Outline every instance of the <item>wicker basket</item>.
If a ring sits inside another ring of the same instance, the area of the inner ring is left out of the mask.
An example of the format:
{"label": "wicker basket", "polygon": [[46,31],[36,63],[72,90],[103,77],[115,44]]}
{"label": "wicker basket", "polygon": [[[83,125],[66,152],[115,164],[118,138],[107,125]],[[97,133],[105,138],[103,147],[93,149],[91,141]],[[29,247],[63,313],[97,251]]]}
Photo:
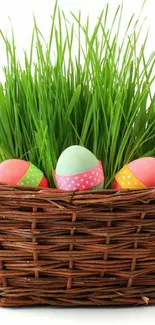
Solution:
{"label": "wicker basket", "polygon": [[155,189],[147,189],[131,191],[121,191],[117,192],[112,190],[74,192],[64,192],[53,189],[35,189],[0,185],[0,306],[7,306],[45,305],[66,306],[128,305],[155,304]]}

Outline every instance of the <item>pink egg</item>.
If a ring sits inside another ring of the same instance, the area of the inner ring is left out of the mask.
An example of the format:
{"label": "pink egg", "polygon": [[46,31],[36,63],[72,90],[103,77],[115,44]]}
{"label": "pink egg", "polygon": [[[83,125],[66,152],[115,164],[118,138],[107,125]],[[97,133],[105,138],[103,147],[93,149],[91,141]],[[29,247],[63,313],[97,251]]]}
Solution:
{"label": "pink egg", "polygon": [[8,184],[13,185],[29,186],[40,187],[48,187],[48,183],[42,172],[35,166],[31,163],[23,160],[17,159],[9,159],[0,163],[0,183]]}
{"label": "pink egg", "polygon": [[116,174],[114,182],[112,188],[114,189],[129,188],[136,189],[134,188],[139,188],[154,187],[155,185],[155,158],[151,157],[144,157],[135,160],[126,165]]}

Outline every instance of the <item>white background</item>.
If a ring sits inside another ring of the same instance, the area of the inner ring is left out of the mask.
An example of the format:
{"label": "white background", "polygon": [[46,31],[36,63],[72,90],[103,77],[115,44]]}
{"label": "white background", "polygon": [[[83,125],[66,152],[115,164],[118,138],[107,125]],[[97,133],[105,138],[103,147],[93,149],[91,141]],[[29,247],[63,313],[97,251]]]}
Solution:
{"label": "white background", "polygon": [[[60,324],[74,325],[79,324],[84,325],[91,324],[98,325],[102,324],[115,325],[155,325],[155,307],[124,308],[114,309],[116,308],[74,309],[69,309],[51,308],[30,308],[0,309],[0,320],[1,324],[9,323],[10,324],[20,324],[24,325],[30,323],[40,325],[43,323],[55,325]],[[17,52],[20,60],[22,61],[23,50],[29,48],[33,22],[32,13],[34,13],[40,29],[45,36],[49,34],[50,16],[52,12],[54,1],[50,0],[0,0],[0,28],[5,33],[9,34],[10,23],[9,16],[14,30],[17,47]],[[107,1],[101,0],[59,0],[59,6],[68,16],[70,11],[77,13],[80,9],[84,17],[90,15],[92,27],[95,22],[97,17]],[[145,28],[151,27],[150,28],[147,50],[148,55],[155,50],[155,12],[154,8],[155,5],[153,0],[147,0],[143,11],[142,18],[147,17]],[[139,13],[142,4],[142,0],[124,0],[124,11],[123,18],[124,24],[131,16],[133,12]],[[0,39],[0,81],[3,81],[3,77],[2,68],[5,64],[5,54],[4,47]],[[111,14],[113,14],[117,6],[121,2],[118,0],[109,0],[111,7]]]}

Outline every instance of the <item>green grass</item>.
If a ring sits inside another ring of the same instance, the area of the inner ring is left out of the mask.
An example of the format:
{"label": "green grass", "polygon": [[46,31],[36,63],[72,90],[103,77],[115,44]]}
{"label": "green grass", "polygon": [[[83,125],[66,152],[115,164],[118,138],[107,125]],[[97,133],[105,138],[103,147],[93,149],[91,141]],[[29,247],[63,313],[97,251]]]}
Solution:
{"label": "green grass", "polygon": [[[151,92],[151,88],[154,82],[155,53],[146,58],[145,51],[147,40],[147,34],[139,51],[138,50],[138,43],[142,28],[139,22],[135,20],[133,15],[127,25],[123,41],[119,41],[119,32],[121,24],[122,10],[121,5],[117,10],[109,29],[107,22],[109,11],[107,4],[97,21],[92,33],[90,33],[89,17],[83,25],[80,12],[77,18],[72,12],[73,24],[69,24],[68,20],[58,7],[56,2],[51,21],[51,29],[48,42],[43,37],[34,18],[34,28],[32,37],[30,53],[24,53],[25,59],[25,65],[21,66],[16,53],[16,48],[13,31],[11,41],[6,38],[1,30],[1,36],[5,43],[6,49],[7,65],[4,69],[5,77],[5,83],[0,85],[0,161],[10,158],[18,158],[29,160],[43,170],[51,185],[54,186],[53,173],[59,156],[66,147],[76,144],[83,145],[92,151],[103,163],[105,175],[105,187],[109,187],[115,174],[125,163],[142,156],[155,156],[155,97]],[[73,47],[76,42],[77,53],[75,58]],[[37,59],[34,63],[34,54],[36,50]],[[55,62],[54,62],[53,48],[55,53]],[[62,35],[65,27],[65,36]]]}

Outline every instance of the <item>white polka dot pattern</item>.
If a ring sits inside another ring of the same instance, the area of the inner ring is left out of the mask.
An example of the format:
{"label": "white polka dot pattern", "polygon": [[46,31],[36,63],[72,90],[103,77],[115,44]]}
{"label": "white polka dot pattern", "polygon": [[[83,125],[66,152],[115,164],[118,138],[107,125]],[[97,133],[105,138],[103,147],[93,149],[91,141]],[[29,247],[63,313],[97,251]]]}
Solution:
{"label": "white polka dot pattern", "polygon": [[58,188],[64,190],[83,190],[91,188],[92,186],[96,186],[104,182],[104,176],[103,169],[101,161],[98,161],[98,165],[96,167],[82,173],[74,175],[68,176],[57,175],[55,172],[55,176]]}
{"label": "white polka dot pattern", "polygon": [[44,175],[43,172],[42,172],[35,166],[34,166],[31,162],[27,171],[23,177],[18,183],[18,185],[25,186],[30,186],[37,187],[40,183]]}
{"label": "white polka dot pattern", "polygon": [[138,179],[130,170],[126,164],[117,174],[115,177],[115,179],[119,185],[123,188],[136,189],[143,188],[147,187],[139,180]]}

